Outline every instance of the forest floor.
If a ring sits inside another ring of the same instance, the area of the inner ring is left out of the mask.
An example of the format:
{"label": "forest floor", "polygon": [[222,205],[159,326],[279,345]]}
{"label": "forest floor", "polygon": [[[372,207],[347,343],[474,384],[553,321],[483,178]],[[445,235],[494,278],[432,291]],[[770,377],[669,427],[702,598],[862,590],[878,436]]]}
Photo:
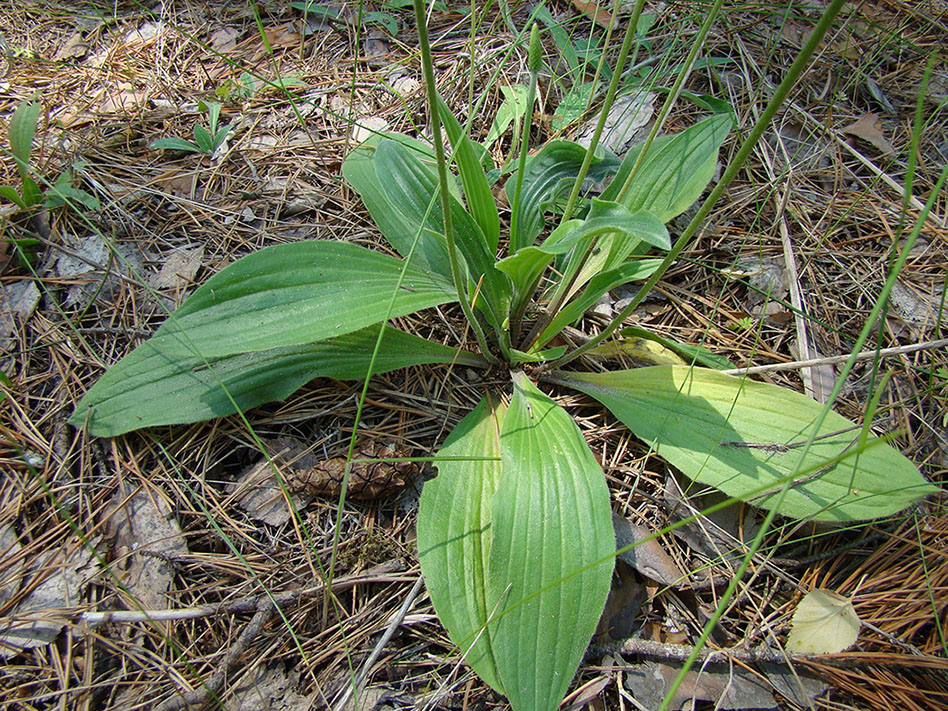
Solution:
{"label": "forest floor", "polygon": [[[411,9],[396,0],[359,4],[330,1],[306,17],[289,2],[27,2],[0,8],[0,185],[21,186],[7,133],[15,108],[30,99],[41,103],[30,166],[43,189],[65,172],[75,192],[70,205],[0,206],[0,644],[0,709],[275,709],[505,708],[507,703],[464,666],[420,586],[414,522],[426,465],[376,467],[339,513],[337,474],[351,433],[361,384],[317,378],[287,399],[232,417],[99,439],[66,423],[81,397],[111,365],[140,344],[195,287],[238,258],[270,245],[309,239],[354,240],[384,248],[363,204],[340,175],[344,155],[371,129],[423,135],[427,120]],[[701,343],[741,368],[849,353],[887,277],[893,253],[914,225],[948,158],[948,63],[940,57],[923,89],[925,64],[948,37],[948,8],[942,0],[850,2],[749,163],[712,212],[699,239],[636,312],[632,322],[685,342]],[[780,519],[713,635],[712,647],[781,648],[801,594],[817,587],[851,599],[862,624],[856,645],[844,652],[783,662],[736,655],[697,665],[670,707],[922,710],[948,709],[948,514],[943,497],[933,497],[890,519],[835,527]],[[659,538],[659,552],[679,576],[674,586],[657,582],[620,560],[606,621],[583,664],[563,708],[651,709],[717,603],[720,586],[700,583],[691,571],[710,570],[715,580],[729,580],[761,515],[748,505]],[[934,483],[944,483],[948,458],[948,349],[944,345],[948,198],[937,196],[869,345],[897,351],[858,363],[833,407],[860,423],[877,384],[887,376],[872,422]],[[770,5],[727,1],[686,88],[729,101],[739,121],[719,156],[725,165],[820,14],[820,0]],[[448,367],[415,367],[372,378],[360,427],[360,446],[367,457],[428,457],[480,397],[467,374]],[[526,82],[526,55],[500,11],[490,11],[472,37],[466,3],[434,3],[430,22],[440,93],[464,123],[470,95],[487,98],[471,125],[473,138],[484,142],[509,87]],[[615,513],[648,530],[662,529],[686,507],[707,508],[715,492],[678,492],[682,479],[591,400],[551,390],[581,410],[580,426],[607,474]],[[671,1],[645,5],[652,23],[641,48],[651,87],[669,86],[707,7]],[[545,62],[531,145],[580,133],[585,119],[556,110],[576,78],[589,80],[596,61],[571,65],[564,47],[545,34]],[[322,487],[294,500],[299,519],[258,480],[268,474],[254,434],[271,447],[281,468],[322,472]],[[785,367],[755,376],[823,399],[835,385],[840,363]],[[221,123],[232,127],[214,155],[153,148],[156,138],[192,138],[195,125],[207,126],[209,102],[222,104]],[[548,2],[576,52],[605,31],[580,11],[587,3]],[[399,321],[400,327],[447,341],[460,314],[446,309]],[[702,110],[682,100],[663,129],[669,134],[693,124]],[[586,333],[601,329],[623,291],[577,324]],[[499,166],[510,157],[512,127],[487,144]],[[924,89],[914,176],[907,173],[917,104]],[[531,8],[511,1],[509,20],[522,29]],[[655,115],[641,108],[627,131],[647,131]],[[272,594],[282,603],[278,616],[265,603]],[[331,598],[324,587],[332,560]]]}

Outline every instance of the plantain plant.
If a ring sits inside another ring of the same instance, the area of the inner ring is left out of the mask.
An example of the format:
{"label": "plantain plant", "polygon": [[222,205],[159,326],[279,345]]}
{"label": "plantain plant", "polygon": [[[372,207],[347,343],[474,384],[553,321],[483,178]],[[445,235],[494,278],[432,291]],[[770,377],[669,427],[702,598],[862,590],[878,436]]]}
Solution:
{"label": "plantain plant", "polygon": [[[550,711],[562,700],[599,619],[610,585],[615,549],[609,494],[602,470],[570,415],[536,383],[575,389],[597,400],[674,467],[699,481],[779,514],[821,521],[862,520],[893,514],[934,490],[900,452],[815,401],[790,390],[719,372],[721,360],[705,349],[671,342],[639,330],[621,329],[622,322],[689,240],[736,167],[730,168],[674,248],[665,225],[699,198],[714,174],[719,149],[732,127],[732,114],[717,101],[702,100],[710,115],[679,133],[646,142],[622,158],[563,140],[552,140],[528,158],[523,140],[517,170],[506,182],[510,224],[498,208],[486,175],[495,165],[437,96],[421,2],[415,2],[434,142],[394,134],[378,135],[354,149],[343,163],[343,176],[361,197],[385,239],[401,259],[348,242],[312,241],[272,246],[238,260],[205,283],[144,343],[109,369],[82,399],[70,421],[95,435],[113,436],[143,427],[201,421],[283,398],[315,376],[354,380],[413,365],[447,363],[509,371],[513,393],[486,391],[479,405],[458,424],[435,456],[438,475],[423,487],[417,531],[420,561],[434,608],[469,665],[519,711]],[[453,349],[389,326],[394,317],[449,303],[461,305],[477,347]],[[578,346],[561,335],[602,295],[620,285],[645,280],[639,295],[597,336]],[[586,359],[643,343],[661,344],[663,364],[602,372],[584,372]],[[535,27],[530,39],[528,106],[533,105],[542,52]],[[605,102],[612,102],[642,3],[638,3]],[[797,60],[805,63],[840,3],[835,1]],[[796,74],[779,87],[761,120],[768,121]],[[582,186],[588,179],[608,183],[601,195],[583,197]],[[443,152],[442,124],[453,152],[450,165]]]}

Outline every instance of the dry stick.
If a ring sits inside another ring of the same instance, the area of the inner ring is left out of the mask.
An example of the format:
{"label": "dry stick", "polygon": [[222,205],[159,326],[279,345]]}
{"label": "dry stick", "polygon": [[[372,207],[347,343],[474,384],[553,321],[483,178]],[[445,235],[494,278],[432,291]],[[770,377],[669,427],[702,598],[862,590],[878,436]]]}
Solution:
{"label": "dry stick", "polygon": [[[790,198],[789,176],[782,189],[782,195],[778,212],[778,229],[780,233],[785,265],[789,276],[789,287],[797,337],[797,350],[803,361],[813,359],[807,325],[808,312],[800,282],[793,248],[786,217],[786,207]],[[811,373],[809,369],[802,369],[801,376],[806,394],[824,404],[827,394],[825,383],[820,373]]]}
{"label": "dry stick", "polygon": [[[721,373],[729,375],[748,375],[828,365],[847,361],[852,356],[846,355],[837,355],[805,360],[732,369],[720,371]],[[923,350],[940,348],[948,346],[948,339],[941,339],[902,346],[862,351],[855,356],[856,361],[868,360],[873,358],[907,354]]]}
{"label": "dry stick", "polygon": [[[259,611],[262,600],[271,601],[280,607],[325,592],[327,587],[323,584],[307,588],[289,591],[269,596],[265,595],[251,596],[217,604],[189,608],[166,610],[141,610],[90,612],[81,613],[77,617],[79,621],[94,626],[105,623],[129,623],[192,619],[218,615],[239,613],[255,609]],[[333,594],[343,592],[363,583],[386,583],[403,581],[405,577],[394,574],[405,569],[405,561],[397,558],[375,566],[362,574],[345,577],[333,580],[329,588]]]}
{"label": "dry stick", "polygon": [[[347,686],[335,704],[334,711],[343,711],[353,692],[355,689],[357,695],[361,695],[365,681],[382,651],[406,616],[408,611],[421,590],[423,579],[420,575],[397,612],[392,616],[386,629],[371,653],[356,676],[353,684]],[[359,708],[361,704],[357,703],[355,708]]]}
{"label": "dry stick", "polygon": [[227,651],[217,671],[213,673],[211,677],[199,687],[167,699],[155,707],[155,711],[176,711],[193,706],[202,706],[223,687],[227,676],[233,666],[254,640],[261,632],[264,626],[274,614],[275,607],[270,599],[264,597],[259,600],[256,612],[235,642]]}
{"label": "dry stick", "polygon": [[[915,665],[943,667],[944,660],[916,651],[921,657],[915,655],[902,659],[881,653],[854,653],[834,655],[809,655],[797,654],[765,647],[745,648],[732,647],[723,649],[704,649],[699,652],[695,661],[723,662],[729,659],[750,663],[764,662],[782,664],[789,664],[793,662],[806,662],[818,664],[831,664],[835,666],[857,666],[869,664],[879,664],[882,660],[901,665]],[[643,639],[629,639],[624,641],[620,650],[622,654],[647,656],[675,660],[685,660],[693,653],[694,647],[690,645],[675,644]],[[612,666],[613,670],[623,668]]]}

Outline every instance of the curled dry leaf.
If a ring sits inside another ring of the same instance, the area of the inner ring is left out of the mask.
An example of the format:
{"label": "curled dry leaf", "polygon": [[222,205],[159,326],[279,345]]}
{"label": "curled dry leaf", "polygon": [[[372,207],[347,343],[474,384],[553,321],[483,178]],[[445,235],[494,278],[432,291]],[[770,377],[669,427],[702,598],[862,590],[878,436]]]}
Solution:
{"label": "curled dry leaf", "polygon": [[880,151],[881,153],[886,154],[894,152],[894,148],[885,137],[879,123],[879,118],[877,114],[870,113],[862,116],[856,121],[842,128],[841,132],[861,139],[869,143]]}
{"label": "curled dry leaf", "polygon": [[615,530],[617,549],[621,549],[635,543],[635,547],[618,554],[617,558],[625,562],[647,577],[665,585],[677,587],[688,581],[688,576],[681,571],[664,549],[656,538],[649,538],[654,532],[647,527],[635,524],[623,517],[613,514],[613,526]]}
{"label": "curled dry leaf", "polygon": [[840,652],[852,646],[856,641],[861,623],[850,599],[828,590],[814,589],[803,597],[793,615],[787,649],[792,652],[804,654],[832,654]]}

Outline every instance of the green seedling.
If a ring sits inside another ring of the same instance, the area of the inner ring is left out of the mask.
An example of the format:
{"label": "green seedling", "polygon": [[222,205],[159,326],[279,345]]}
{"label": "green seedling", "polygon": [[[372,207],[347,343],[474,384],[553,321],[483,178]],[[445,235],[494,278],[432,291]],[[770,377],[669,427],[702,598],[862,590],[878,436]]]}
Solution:
{"label": "green seedling", "polygon": [[[804,395],[763,382],[721,374],[722,360],[705,349],[658,338],[644,330],[619,327],[682,250],[772,118],[793,77],[780,85],[746,143],[674,247],[664,225],[697,200],[714,174],[720,147],[733,128],[730,111],[714,111],[683,131],[639,145],[623,159],[564,140],[552,140],[530,157],[522,140],[516,170],[505,183],[510,224],[495,202],[486,174],[491,166],[484,147],[471,140],[436,92],[422,2],[415,3],[434,142],[397,134],[377,135],[348,154],[342,170],[398,258],[351,242],[311,241],[271,246],[232,263],[198,289],[147,341],[109,369],[82,399],[69,421],[97,436],[115,436],[138,428],[199,421],[282,399],[313,378],[362,379],[403,367],[446,363],[508,375],[510,387],[487,388],[478,406],[460,421],[434,456],[438,475],[424,486],[416,528],[420,562],[435,610],[466,661],[491,687],[506,695],[515,711],[554,711],[565,695],[599,618],[609,591],[615,553],[609,491],[601,469],[572,416],[540,387],[571,388],[594,398],[674,468],[735,498],[790,517],[831,522],[863,520],[894,514],[935,490],[907,458],[879,438]],[[391,319],[445,304],[459,304],[477,346],[453,348],[391,327]],[[609,290],[632,281],[646,282],[603,332],[578,347],[556,340]],[[530,41],[527,107],[533,107],[542,48],[535,27]],[[842,3],[836,0],[803,49],[793,71],[800,72]],[[586,177],[609,185],[598,198],[579,194]],[[601,364],[632,354],[644,367],[605,369]],[[619,77],[632,35],[628,32],[613,75]],[[451,164],[444,154],[442,123],[452,150]],[[600,359],[593,369],[580,356]],[[612,82],[604,111],[616,93]]]}
{"label": "green seedling", "polygon": [[98,209],[100,201],[92,195],[73,186],[73,176],[71,170],[64,170],[45,192],[33,177],[36,173],[31,165],[32,145],[42,105],[37,102],[23,102],[17,106],[9,125],[9,138],[10,152],[14,158],[21,183],[21,188],[19,193],[14,186],[0,185],[0,196],[25,211],[41,204],[50,209],[72,202],[77,202],[91,209]]}
{"label": "green seedling", "polygon": [[213,156],[224,143],[233,126],[229,124],[218,126],[222,104],[215,102],[201,102],[198,107],[208,113],[208,128],[196,123],[193,129],[194,142],[176,137],[157,139],[151,143],[149,147],[172,150],[177,150]]}

